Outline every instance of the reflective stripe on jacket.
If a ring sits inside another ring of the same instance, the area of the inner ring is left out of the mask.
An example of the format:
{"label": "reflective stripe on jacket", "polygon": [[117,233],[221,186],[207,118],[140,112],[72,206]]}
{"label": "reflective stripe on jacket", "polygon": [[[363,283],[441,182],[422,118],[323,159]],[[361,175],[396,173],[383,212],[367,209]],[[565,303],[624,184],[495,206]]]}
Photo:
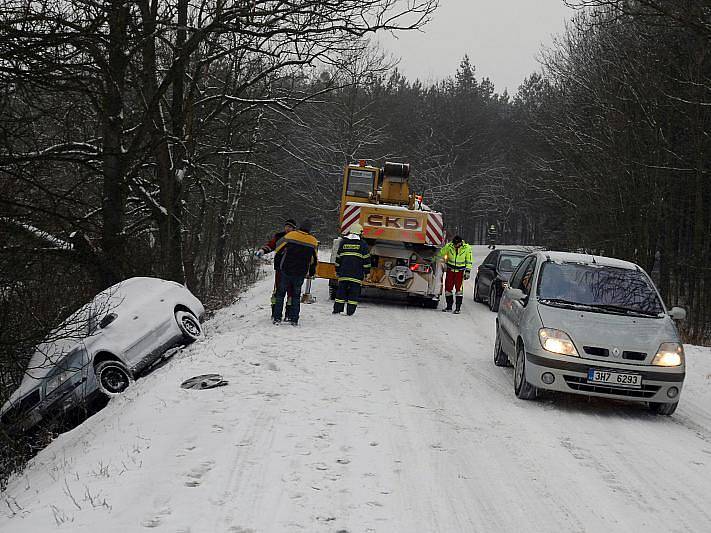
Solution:
{"label": "reflective stripe on jacket", "polygon": [[343,237],[338,249],[335,262],[336,267],[336,271],[339,281],[351,281],[360,284],[371,267],[369,248],[365,240],[356,235],[350,234]]}
{"label": "reflective stripe on jacket", "polygon": [[448,242],[439,252],[438,256],[444,259],[449,270],[471,270],[473,261],[472,256],[471,246],[464,241],[457,251],[452,242]]}

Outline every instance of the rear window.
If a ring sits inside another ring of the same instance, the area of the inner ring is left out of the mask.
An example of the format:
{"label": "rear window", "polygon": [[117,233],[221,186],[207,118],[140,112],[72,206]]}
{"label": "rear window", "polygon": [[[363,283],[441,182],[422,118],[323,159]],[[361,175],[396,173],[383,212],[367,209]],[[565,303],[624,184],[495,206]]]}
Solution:
{"label": "rear window", "polygon": [[347,195],[368,198],[373,191],[375,176],[375,172],[370,170],[356,169],[350,169],[348,175],[348,180],[346,193]]}
{"label": "rear window", "polygon": [[606,266],[565,263],[546,262],[542,266],[539,280],[538,299],[562,303],[566,302],[596,307],[604,311],[623,311],[627,310],[644,314],[657,315],[663,312],[663,306],[654,288],[644,273],[640,271]]}
{"label": "rear window", "polygon": [[521,263],[526,256],[524,255],[513,255],[502,253],[499,259],[498,268],[500,271],[507,272],[513,272],[517,266]]}

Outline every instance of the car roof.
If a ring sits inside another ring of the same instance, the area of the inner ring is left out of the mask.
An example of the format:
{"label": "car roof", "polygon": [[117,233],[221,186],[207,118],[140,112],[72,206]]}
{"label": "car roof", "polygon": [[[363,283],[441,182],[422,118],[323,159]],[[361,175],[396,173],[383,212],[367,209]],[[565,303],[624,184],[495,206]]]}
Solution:
{"label": "car roof", "polygon": [[519,249],[500,248],[496,250],[498,251],[502,254],[522,256],[526,256],[530,254],[531,252],[527,250]]}
{"label": "car roof", "polygon": [[597,265],[606,266],[631,270],[637,270],[640,268],[634,263],[615,258],[597,255],[556,251],[542,251],[535,254],[543,259],[561,263],[564,262],[591,265]]}

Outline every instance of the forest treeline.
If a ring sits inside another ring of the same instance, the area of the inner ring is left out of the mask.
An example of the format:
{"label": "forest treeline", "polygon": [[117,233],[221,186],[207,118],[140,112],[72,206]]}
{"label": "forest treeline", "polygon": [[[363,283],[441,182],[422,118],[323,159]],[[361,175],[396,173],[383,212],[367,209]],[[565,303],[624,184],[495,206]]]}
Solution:
{"label": "forest treeline", "polygon": [[76,0],[7,0],[0,11],[0,300],[0,399],[16,385],[33,344],[97,291],[131,275],[153,275],[182,282],[213,307],[227,301],[257,274],[251,253],[289,218],[312,218],[318,238],[326,244],[335,235],[343,164],[359,159],[411,162],[414,187],[431,207],[443,211],[448,230],[480,243],[487,224],[497,224],[501,241],[599,253],[636,261],[655,275],[667,305],[683,305],[690,313],[682,328],[687,342],[709,342],[711,335],[709,158],[711,19],[708,1],[570,1],[580,10],[551,48],[541,51],[542,72],[531,74],[511,96],[475,71],[476,56],[463,58],[453,76],[430,84],[404,77],[384,53],[368,43],[376,31],[417,29],[427,22],[436,6],[436,0],[238,1],[137,0],[123,3]]}

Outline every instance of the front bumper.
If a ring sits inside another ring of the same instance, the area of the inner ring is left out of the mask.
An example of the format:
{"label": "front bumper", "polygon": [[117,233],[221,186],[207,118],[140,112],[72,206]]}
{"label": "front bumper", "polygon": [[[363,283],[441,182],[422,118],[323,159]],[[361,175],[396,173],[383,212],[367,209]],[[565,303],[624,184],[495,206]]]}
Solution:
{"label": "front bumper", "polygon": [[67,383],[48,397],[43,398],[35,405],[26,409],[22,409],[19,404],[17,408],[12,408],[1,417],[0,421],[7,431],[14,433],[25,433],[44,421],[51,420],[69,411],[82,405],[86,398],[80,385],[86,382],[85,378]]}
{"label": "front bumper", "polygon": [[[678,402],[685,375],[684,369],[623,364],[611,362],[563,356],[545,356],[526,352],[526,380],[532,385],[540,389],[592,396],[604,397],[632,401],[662,403]],[[611,384],[592,384],[587,381],[588,372],[591,368],[638,374],[642,376],[642,388],[632,388],[615,386]],[[554,381],[549,384],[543,382],[542,377],[544,373],[554,374]],[[674,388],[678,392],[670,397],[669,391]]]}

